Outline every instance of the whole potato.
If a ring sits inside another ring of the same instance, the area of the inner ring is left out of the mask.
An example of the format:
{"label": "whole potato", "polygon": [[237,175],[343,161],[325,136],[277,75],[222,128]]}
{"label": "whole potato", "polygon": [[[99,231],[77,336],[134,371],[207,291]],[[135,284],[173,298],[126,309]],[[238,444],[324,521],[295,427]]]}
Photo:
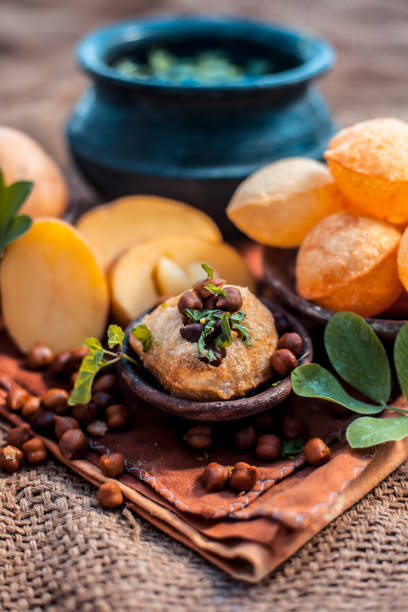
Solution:
{"label": "whole potato", "polygon": [[62,216],[66,208],[68,200],[68,190],[63,176],[57,165],[41,146],[25,133],[13,128],[0,125],[0,168],[3,173],[6,184],[21,180],[29,180],[34,182],[33,190],[22,208],[23,212],[33,217],[50,216]]}

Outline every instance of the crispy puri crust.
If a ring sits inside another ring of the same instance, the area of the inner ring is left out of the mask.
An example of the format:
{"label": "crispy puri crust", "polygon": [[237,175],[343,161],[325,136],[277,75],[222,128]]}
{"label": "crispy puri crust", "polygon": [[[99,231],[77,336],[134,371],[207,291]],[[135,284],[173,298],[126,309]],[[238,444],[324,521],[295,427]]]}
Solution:
{"label": "crispy puri crust", "polygon": [[346,212],[340,212],[323,219],[311,230],[304,240],[299,250],[296,265],[297,290],[300,295],[307,299],[322,298],[372,270],[398,247],[401,235],[397,229],[382,221],[350,214]]}
{"label": "crispy puri crust", "polygon": [[371,176],[380,177],[393,181],[408,181],[408,123],[392,118],[380,118],[359,123],[338,132],[329,143],[329,147],[324,156],[328,162],[334,161],[339,163],[346,168]]}
{"label": "crispy puri crust", "polygon": [[153,343],[145,354],[140,343],[136,338],[131,337],[131,344],[147,368],[167,391],[176,396],[189,399],[207,401],[232,398],[243,395],[271,377],[270,357],[276,348],[278,338],[272,313],[246,288],[239,287],[243,300],[242,310],[246,313],[245,324],[251,335],[253,348],[248,348],[242,340],[235,338],[227,350],[227,354],[218,368],[202,362],[197,357],[197,344],[188,342],[180,336],[181,319],[177,309],[179,296],[169,299],[166,307],[159,306],[142,320],[151,331]]}

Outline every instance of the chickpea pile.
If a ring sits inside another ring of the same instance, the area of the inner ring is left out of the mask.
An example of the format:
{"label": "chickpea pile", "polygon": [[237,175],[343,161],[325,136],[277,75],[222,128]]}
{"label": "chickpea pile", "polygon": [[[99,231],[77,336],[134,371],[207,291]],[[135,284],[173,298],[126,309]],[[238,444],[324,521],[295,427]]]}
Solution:
{"label": "chickpea pile", "polygon": [[[279,420],[268,413],[264,413],[256,418],[252,424],[248,424],[244,427],[235,429],[232,435],[232,441],[234,448],[241,451],[253,453],[258,460],[269,462],[282,458],[283,441],[296,440],[304,434],[304,427],[300,420],[292,415],[286,414]],[[258,471],[256,467],[241,461],[230,467],[211,461],[206,467],[201,477],[202,483],[207,491],[220,491],[228,485],[233,490],[243,492],[253,488],[258,480]],[[213,426],[206,424],[199,424],[191,427],[182,439],[192,448],[203,451],[209,449],[213,443],[215,431]],[[331,454],[330,448],[322,439],[316,437],[308,439],[304,446],[303,452],[308,463],[314,466],[320,466],[330,460]]]}
{"label": "chickpea pile", "polygon": [[[42,435],[49,437],[55,436],[61,454],[68,460],[82,459],[89,446],[88,436],[104,436],[108,430],[123,430],[129,424],[129,412],[122,402],[116,374],[106,373],[95,380],[92,390],[92,400],[87,404],[81,404],[70,407],[68,403],[69,395],[67,389],[56,387],[48,389],[40,398],[32,395],[16,385],[8,390],[6,406],[13,412],[19,412],[28,423],[12,428],[8,433],[5,446],[0,449],[0,471],[12,473],[18,470],[24,459],[29,465],[39,465],[47,460],[47,449]],[[85,347],[79,347],[69,351],[63,351],[55,355],[48,347],[38,342],[27,355],[26,365],[30,370],[46,371],[55,377],[73,386],[81,363],[89,350]],[[114,477],[118,476],[125,470],[125,456],[119,452],[100,457],[100,469],[105,476]],[[102,493],[98,494],[98,499],[102,505],[113,509],[124,501],[118,484],[110,482],[101,486]],[[115,488],[119,487],[119,494]]]}

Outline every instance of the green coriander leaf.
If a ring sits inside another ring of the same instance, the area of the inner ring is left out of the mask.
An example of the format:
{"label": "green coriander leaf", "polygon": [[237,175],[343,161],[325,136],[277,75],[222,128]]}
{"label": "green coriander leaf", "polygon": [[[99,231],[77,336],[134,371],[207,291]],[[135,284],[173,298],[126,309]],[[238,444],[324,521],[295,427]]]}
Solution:
{"label": "green coriander leaf", "polygon": [[387,418],[361,417],[354,420],[349,426],[346,433],[347,440],[352,448],[365,448],[377,445],[389,441],[398,441],[408,436],[408,417],[403,417]]}
{"label": "green coriander leaf", "polygon": [[218,294],[222,295],[227,298],[227,294],[225,290],[220,287],[217,286],[212,283],[206,283],[204,287],[206,289],[212,293],[213,294]]}
{"label": "green coriander leaf", "polygon": [[350,312],[342,312],[333,316],[326,327],[324,338],[326,350],[330,360],[337,373],[346,381],[373,401],[383,404],[387,402],[390,394],[390,368],[384,347],[374,332],[362,317]]}
{"label": "green coriander leaf", "polygon": [[221,312],[218,310],[202,309],[204,310],[191,309],[185,308],[184,312],[187,316],[195,322],[199,322],[202,318],[209,319],[217,318],[221,318]]}
{"label": "green coriander leaf", "polygon": [[282,446],[282,458],[292,458],[297,455],[304,451],[305,440],[301,437],[299,437],[291,440],[284,440]]}
{"label": "green coriander leaf", "polygon": [[87,347],[92,351],[103,350],[103,348],[101,343],[98,338],[91,337],[87,338],[84,342]]}
{"label": "green coriander leaf", "polygon": [[229,312],[224,312],[221,317],[221,331],[220,335],[216,338],[216,347],[227,347],[231,345],[233,340],[232,333],[229,321]]}
{"label": "green coriander leaf", "polygon": [[384,406],[375,406],[355,399],[348,394],[342,387],[335,377],[327,370],[318,364],[312,363],[299,366],[291,373],[291,382],[293,391],[298,395],[305,397],[310,397],[324,399],[343,406],[355,412],[362,414],[376,414],[384,410]]}
{"label": "green coriander leaf", "polygon": [[74,388],[69,398],[68,403],[69,405],[82,404],[88,403],[91,399],[91,391],[93,382],[95,377],[98,372],[107,362],[103,360],[104,352],[102,348],[97,350],[91,349],[90,353],[84,357],[75,382]]}
{"label": "green coriander leaf", "polygon": [[252,348],[253,346],[250,335],[248,329],[244,326],[238,323],[234,323],[234,328],[237,332],[240,339],[244,340],[248,347]]}
{"label": "green coriander leaf", "polygon": [[214,274],[214,270],[211,267],[204,263],[202,263],[201,266],[207,274],[207,278],[210,279],[212,279]]}
{"label": "green coriander leaf", "polygon": [[242,310],[230,315],[230,323],[233,324],[240,323],[245,319],[246,315]]}
{"label": "green coriander leaf", "polygon": [[197,343],[199,355],[204,358],[207,358],[209,362],[212,362],[215,358],[214,351],[213,353],[212,349],[207,349],[205,346],[205,340],[204,331],[203,331]]}
{"label": "green coriander leaf", "polygon": [[107,334],[108,338],[108,344],[109,348],[113,348],[118,345],[122,347],[123,342],[125,335],[123,329],[119,326],[115,324],[111,324],[108,328]]}
{"label": "green coriander leaf", "polygon": [[408,399],[408,323],[405,323],[403,327],[400,330],[397,336],[394,347],[394,360],[398,378],[401,389],[406,399]]}
{"label": "green coriander leaf", "polygon": [[0,252],[4,250],[4,248],[16,239],[24,234],[29,230],[33,223],[32,218],[26,215],[21,215],[14,218],[8,228],[4,236],[0,237]]}
{"label": "green coriander leaf", "polygon": [[147,352],[151,345],[152,340],[152,336],[150,331],[145,324],[139,324],[132,330],[132,334],[139,340],[140,340],[143,346],[143,352]]}

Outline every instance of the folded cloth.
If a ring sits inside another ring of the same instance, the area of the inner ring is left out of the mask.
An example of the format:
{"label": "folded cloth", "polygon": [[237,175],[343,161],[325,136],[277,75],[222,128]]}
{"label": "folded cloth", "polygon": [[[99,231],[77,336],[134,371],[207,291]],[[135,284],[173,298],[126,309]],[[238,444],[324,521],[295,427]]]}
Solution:
{"label": "folded cloth", "polygon": [[[108,480],[98,468],[99,454],[107,452],[123,452],[126,458],[126,472],[117,479],[130,506],[139,514],[165,532],[194,549],[210,561],[239,579],[256,582],[273,570],[327,524],[367,493],[408,457],[408,441],[389,443],[375,449],[352,451],[344,441],[344,431],[350,419],[332,417],[328,404],[294,397],[274,409],[277,413],[284,410],[298,417],[304,423],[306,436],[319,436],[332,443],[333,457],[328,463],[318,468],[306,467],[303,455],[273,462],[260,462],[249,452],[236,451],[232,444],[233,423],[215,425],[214,444],[208,454],[188,448],[181,439],[191,423],[161,412],[142,402],[129,398],[127,402],[131,409],[132,421],[130,429],[123,432],[108,432],[105,436],[91,439],[89,451],[82,460],[69,461],[61,454],[55,440],[50,437],[42,437],[53,456],[96,485]],[[0,415],[14,425],[24,422],[19,415],[8,410],[5,401],[7,387],[18,385],[35,395],[41,395],[49,387],[62,385],[47,373],[43,374],[26,370],[22,360],[3,331],[0,336]],[[258,466],[259,480],[251,491],[238,494],[229,489],[208,494],[199,479],[208,461],[216,461],[224,465],[231,465],[241,460]]]}

